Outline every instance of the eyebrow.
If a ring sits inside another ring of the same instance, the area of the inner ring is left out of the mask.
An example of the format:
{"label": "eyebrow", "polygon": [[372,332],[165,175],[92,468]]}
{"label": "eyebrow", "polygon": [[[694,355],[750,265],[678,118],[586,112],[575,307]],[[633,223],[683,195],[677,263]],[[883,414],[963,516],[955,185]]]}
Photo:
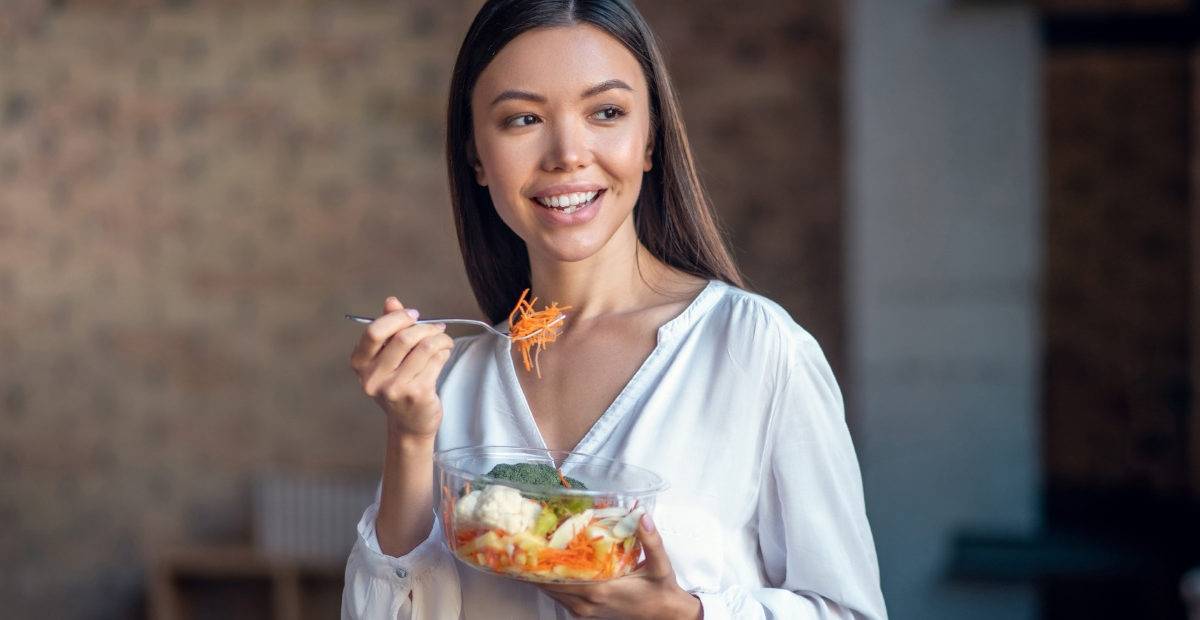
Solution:
{"label": "eyebrow", "polygon": [[[510,89],[499,94],[489,105],[494,106],[506,100],[521,100],[542,103],[547,101],[545,96],[528,91]],[[581,95],[582,100],[613,89],[624,89],[632,92],[633,88],[623,81],[618,79],[610,79],[595,85],[585,90]]]}
{"label": "eyebrow", "polygon": [[581,98],[588,98],[609,90],[621,88],[632,92],[633,88],[621,80],[617,79],[610,79],[589,88],[581,95]]}

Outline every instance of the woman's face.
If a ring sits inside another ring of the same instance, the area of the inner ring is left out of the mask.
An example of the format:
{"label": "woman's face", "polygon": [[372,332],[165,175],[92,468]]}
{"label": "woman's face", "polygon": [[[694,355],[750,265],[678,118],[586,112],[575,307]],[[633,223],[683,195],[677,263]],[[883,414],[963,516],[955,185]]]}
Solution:
{"label": "woman's face", "polygon": [[632,210],[639,194],[643,175],[651,166],[649,102],[646,83],[638,61],[620,42],[593,26],[577,26],[535,29],[521,34],[505,46],[481,74],[472,93],[473,129],[477,182],[487,186],[500,218],[526,243],[532,258],[577,261],[596,255],[613,237],[627,235],[633,242]]}

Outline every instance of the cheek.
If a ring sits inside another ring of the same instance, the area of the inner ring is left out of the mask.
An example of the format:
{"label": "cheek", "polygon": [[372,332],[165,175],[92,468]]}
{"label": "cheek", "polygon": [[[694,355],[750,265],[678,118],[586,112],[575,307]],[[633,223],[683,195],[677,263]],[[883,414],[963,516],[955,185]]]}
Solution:
{"label": "cheek", "polygon": [[488,188],[495,209],[499,217],[508,227],[519,236],[523,236],[521,231],[527,227],[522,221],[531,213],[512,202],[516,200],[521,200],[520,196],[514,196],[513,192],[498,184],[491,184]]}
{"label": "cheek", "polygon": [[636,133],[630,132],[617,135],[610,135],[599,137],[597,153],[602,153],[607,167],[615,174],[620,175],[624,181],[640,181],[645,159],[646,140]]}
{"label": "cheek", "polygon": [[478,155],[488,177],[489,185],[504,186],[510,185],[513,181],[513,171],[522,167],[525,158],[524,149],[521,145],[503,144],[493,141],[481,141],[478,150]]}
{"label": "cheek", "polygon": [[532,166],[536,165],[536,156],[526,145],[506,145],[502,150],[494,145],[481,145],[479,155],[484,166],[488,183],[488,190],[498,211],[503,215],[513,209],[512,201],[521,199],[520,193],[528,176]]}

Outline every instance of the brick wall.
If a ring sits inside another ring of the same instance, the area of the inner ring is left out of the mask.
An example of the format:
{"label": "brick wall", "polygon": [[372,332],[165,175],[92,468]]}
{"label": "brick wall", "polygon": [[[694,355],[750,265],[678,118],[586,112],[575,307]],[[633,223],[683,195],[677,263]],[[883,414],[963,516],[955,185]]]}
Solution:
{"label": "brick wall", "polygon": [[[344,311],[371,313],[392,292],[430,314],[476,314],[459,261],[446,199],[440,141],[447,72],[477,0],[388,2],[204,2],[181,0],[10,1],[0,4],[0,425],[0,558],[5,566],[0,592],[6,613],[52,617],[121,617],[137,615],[147,540],[232,542],[248,538],[249,482],[265,466],[317,471],[375,471],[380,457],[380,420],[345,364],[358,329],[339,319]],[[753,283],[788,306],[841,367],[839,25],[834,1],[796,3],[655,0],[644,7],[668,50],[702,168]]]}
{"label": "brick wall", "polygon": [[1186,427],[1189,385],[1187,344],[1189,271],[1188,193],[1189,55],[1179,50],[1058,50],[1047,59],[1045,68],[1048,180],[1046,232],[1046,391],[1043,445],[1050,487],[1134,488],[1161,495],[1174,495],[1186,490]]}
{"label": "brick wall", "polygon": [[1047,617],[1070,615],[1098,618],[1181,617],[1185,614],[1178,593],[1180,575],[1196,563],[1196,505],[1189,462],[1196,452],[1192,337],[1194,329],[1192,254],[1195,250],[1191,161],[1195,154],[1192,130],[1195,114],[1193,57],[1195,13],[1150,10],[1150,3],[1120,3],[1124,17],[1100,19],[1114,7],[1095,1],[1092,12],[1051,22],[1044,64],[1045,134],[1047,169],[1044,302],[1043,505],[1046,529],[1092,539],[1099,549],[1139,549],[1125,570],[1099,578],[1084,565],[1042,585],[1042,613]]}

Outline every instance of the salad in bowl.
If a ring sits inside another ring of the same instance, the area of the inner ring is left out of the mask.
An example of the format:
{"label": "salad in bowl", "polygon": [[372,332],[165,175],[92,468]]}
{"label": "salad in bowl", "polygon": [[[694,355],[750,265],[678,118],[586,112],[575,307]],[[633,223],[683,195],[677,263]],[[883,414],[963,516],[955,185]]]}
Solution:
{"label": "salad in bowl", "polygon": [[642,549],[635,535],[642,515],[653,510],[655,499],[667,486],[659,476],[645,469],[611,459],[579,453],[522,448],[485,446],[460,448],[437,453],[435,460],[440,485],[437,505],[446,543],[458,560],[472,568],[524,581],[562,583],[593,583],[627,575],[638,562]]}

